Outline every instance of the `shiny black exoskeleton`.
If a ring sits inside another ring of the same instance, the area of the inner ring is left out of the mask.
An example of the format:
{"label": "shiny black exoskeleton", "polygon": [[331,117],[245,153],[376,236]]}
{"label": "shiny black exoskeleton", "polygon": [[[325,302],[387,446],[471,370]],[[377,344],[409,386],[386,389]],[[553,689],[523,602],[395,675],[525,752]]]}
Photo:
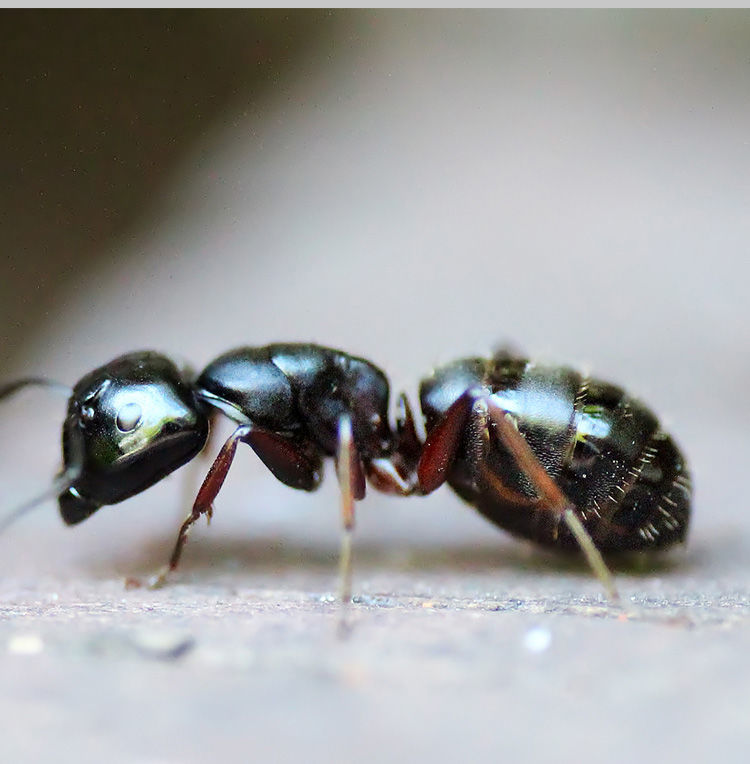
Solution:
{"label": "shiny black exoskeleton", "polygon": [[[277,479],[292,487],[312,491],[320,485],[322,459],[335,456],[342,498],[344,579],[348,578],[349,534],[354,524],[354,501],[364,498],[367,480],[379,490],[407,496],[417,490],[415,472],[420,446],[404,396],[395,431],[389,423],[389,385],[384,373],[370,362],[333,349],[311,344],[274,344],[263,347],[241,348],[216,358],[196,377],[160,354],[147,351],[124,355],[84,376],[73,388],[63,429],[63,470],[52,488],[59,488],[60,513],[67,524],[78,524],[104,505],[117,504],[149,487],[200,453],[208,439],[210,417],[221,411],[238,425],[218,454],[181,529],[167,570],[163,571],[156,583],[177,566],[190,528],[202,514],[209,516],[240,442],[248,443]],[[0,390],[1,397],[40,380],[23,380]]]}
{"label": "shiny black exoskeleton", "polygon": [[[438,369],[421,383],[420,400],[428,434],[428,451],[431,439],[445,468],[442,478],[463,498],[499,527],[540,544],[560,548],[578,548],[579,542],[550,504],[566,505],[574,511],[600,551],[661,549],[685,540],[690,514],[690,479],[683,456],[649,409],[615,385],[586,377],[565,367],[539,365],[506,352],[491,358],[466,358]],[[513,428],[506,428],[507,443],[498,427],[510,418],[544,471],[534,480],[534,464],[523,470],[513,449]],[[546,476],[552,480],[550,501],[540,501],[540,482]],[[432,489],[436,481],[429,475],[421,481]],[[477,413],[482,406],[490,412]]]}
{"label": "shiny black exoskeleton", "polygon": [[125,355],[86,375],[73,388],[63,429],[63,468],[78,473],[73,482],[59,497],[61,515],[67,524],[78,524],[104,505],[116,504],[146,489],[197,455],[205,444],[208,434],[208,416],[188,376],[167,358],[152,352]]}
{"label": "shiny black exoskeleton", "polygon": [[61,513],[67,524],[80,522],[102,506],[118,503],[146,489],[193,458],[207,442],[209,414],[217,409],[242,426],[241,440],[248,441],[279,480],[293,487],[311,491],[320,484],[322,457],[337,455],[341,418],[350,418],[353,443],[366,469],[382,485],[378,467],[397,451],[397,443],[388,421],[389,387],[385,374],[369,362],[335,350],[314,345],[275,344],[263,347],[238,349],[214,360],[196,379],[163,356],[149,351],[124,355],[86,375],[73,389],[63,430],[64,468],[78,468],[79,475],[60,497]]}
{"label": "shiny black exoskeleton", "polygon": [[[225,354],[210,363],[197,379],[195,387],[200,398],[235,421],[289,436],[318,457],[336,455],[339,447],[339,430],[342,417],[350,417],[353,440],[364,463],[392,453],[396,444],[389,423],[389,385],[385,374],[370,362],[335,350],[315,345],[275,344],[264,347],[245,348]],[[293,487],[313,488],[319,479],[317,469],[309,482]]]}
{"label": "shiny black exoskeleton", "polygon": [[[116,504],[142,491],[195,457],[208,441],[210,418],[221,412],[237,425],[218,453],[181,528],[170,562],[155,583],[177,566],[191,526],[203,515],[210,515],[239,443],[248,443],[273,474],[287,486],[310,491],[320,484],[322,459],[334,456],[341,494],[343,598],[349,595],[350,543],[355,501],[364,498],[367,482],[379,490],[400,495],[429,494],[445,482],[486,517],[508,531],[538,543],[563,549],[580,548],[613,597],[617,594],[599,552],[663,548],[685,540],[690,514],[690,478],[682,455],[648,408],[613,385],[589,378],[564,367],[543,366],[503,351],[488,359],[470,357],[439,368],[420,385],[420,401],[426,427],[426,440],[420,443],[406,398],[401,394],[395,428],[389,424],[389,386],[385,374],[372,363],[337,350],[310,344],[275,344],[232,351],[212,361],[197,377],[158,353],[140,352],[120,357],[85,376],[71,391],[63,432],[63,471],[43,497],[57,495],[63,520],[72,525],[82,521],[103,505]],[[0,399],[29,384],[59,385],[32,377],[0,388]],[[18,509],[16,517],[38,501]]]}

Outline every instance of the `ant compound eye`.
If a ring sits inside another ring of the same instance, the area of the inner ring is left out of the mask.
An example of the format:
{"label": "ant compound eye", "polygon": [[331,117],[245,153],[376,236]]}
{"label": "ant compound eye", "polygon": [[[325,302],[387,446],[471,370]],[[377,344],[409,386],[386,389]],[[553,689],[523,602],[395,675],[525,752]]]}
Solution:
{"label": "ant compound eye", "polygon": [[142,415],[142,411],[140,405],[134,402],[124,404],[118,413],[116,421],[117,428],[122,432],[129,432],[135,429],[141,421]]}

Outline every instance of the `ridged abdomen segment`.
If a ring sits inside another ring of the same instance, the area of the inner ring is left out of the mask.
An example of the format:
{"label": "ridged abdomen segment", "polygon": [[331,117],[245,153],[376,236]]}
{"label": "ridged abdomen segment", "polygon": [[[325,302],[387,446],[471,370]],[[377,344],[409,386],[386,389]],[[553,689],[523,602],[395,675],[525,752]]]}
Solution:
{"label": "ridged abdomen segment", "polygon": [[[589,380],[576,404],[576,435],[557,481],[577,509],[582,520],[598,547],[605,551],[625,551],[664,548],[684,541],[689,521],[691,486],[684,458],[670,437],[660,430],[658,420],[650,410],[615,386],[596,380]],[[578,545],[565,528],[559,528],[558,545],[574,548]]]}

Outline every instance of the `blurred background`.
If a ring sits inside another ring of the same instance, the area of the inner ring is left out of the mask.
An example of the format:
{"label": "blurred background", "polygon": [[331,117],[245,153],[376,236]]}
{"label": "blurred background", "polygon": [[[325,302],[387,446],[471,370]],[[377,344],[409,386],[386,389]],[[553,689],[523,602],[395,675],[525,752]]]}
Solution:
{"label": "blurred background", "polygon": [[[433,365],[509,342],[541,359],[580,366],[622,384],[654,406],[691,457],[699,495],[693,536],[740,524],[750,532],[737,482],[750,455],[745,444],[748,324],[746,291],[750,196],[750,119],[748,47],[750,16],[744,12],[573,12],[273,11],[39,12],[4,12],[0,31],[1,195],[0,365],[3,379],[32,371],[70,382],[124,351],[154,347],[201,366],[230,347],[284,340],[316,341],[368,357],[387,371],[395,388],[413,392]],[[3,407],[0,456],[17,470],[20,439],[31,438],[38,465],[22,462],[29,481],[13,480],[12,497],[24,496],[55,467],[60,413],[30,392],[21,402]],[[301,502],[306,517],[311,500],[278,486],[249,456],[245,466],[281,507]],[[469,515],[449,494],[431,519]],[[410,533],[422,537],[425,523],[416,520]]]}
{"label": "blurred background", "polygon": [[[174,11],[5,11],[0,18],[0,378],[38,372],[69,383],[122,352],[153,347],[200,366],[235,345],[312,340],[368,357],[411,394],[434,365],[509,342],[536,358],[578,366],[623,385],[656,410],[689,457],[696,484],[695,518],[684,562],[653,585],[675,601],[733,595],[746,603],[750,523],[742,480],[750,462],[748,389],[750,186],[750,14],[691,10],[678,12]],[[199,528],[185,555],[185,578],[208,586],[216,573],[194,567],[225,559],[261,577],[272,575],[290,552],[295,585],[308,586],[305,567],[321,549],[322,589],[334,590],[338,525],[334,480],[313,497],[281,487],[246,449],[226,484],[211,531]],[[74,531],[62,527],[52,504],[0,538],[4,569],[29,585],[44,571],[60,580],[105,579],[151,570],[165,558],[184,509],[182,480],[175,475],[138,498],[99,513]],[[496,532],[445,490],[426,499],[401,502],[372,494],[361,507],[357,542],[377,571],[422,545],[453,557],[453,575],[485,563],[498,587],[527,563],[517,543]],[[8,508],[45,485],[57,465],[63,402],[29,391],[1,408],[0,437],[3,502]],[[741,710],[741,676],[722,663],[731,690],[715,709],[713,742],[732,750],[731,712]],[[619,719],[640,730],[663,696],[598,721],[610,739],[617,739]],[[531,586],[553,591],[561,570],[545,563],[513,585],[522,602]],[[393,585],[358,569],[359,587]],[[555,711],[571,700],[563,680],[561,689]],[[576,584],[598,592],[584,572]],[[411,572],[398,586],[419,585]],[[691,654],[687,643],[672,667]]]}

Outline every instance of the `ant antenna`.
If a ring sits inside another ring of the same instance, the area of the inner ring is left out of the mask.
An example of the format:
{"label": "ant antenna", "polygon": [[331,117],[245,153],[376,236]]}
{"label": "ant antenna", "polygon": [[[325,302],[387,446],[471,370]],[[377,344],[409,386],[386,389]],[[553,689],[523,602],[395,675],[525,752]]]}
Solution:
{"label": "ant antenna", "polygon": [[70,396],[72,392],[72,388],[56,381],[41,377],[26,377],[5,384],[0,386],[0,401],[11,396],[23,388],[32,386],[49,388],[66,396]]}
{"label": "ant antenna", "polygon": [[[56,497],[71,487],[81,472],[80,465],[63,472],[56,477],[44,492],[16,508],[5,517],[0,520],[0,533],[2,533],[11,525],[24,515],[49,499]],[[72,392],[71,388],[61,383],[42,377],[25,377],[0,386],[0,401],[9,397],[26,387],[44,387],[69,397]]]}
{"label": "ant antenna", "polygon": [[0,534],[24,515],[42,504],[49,499],[57,497],[72,486],[80,474],[80,467],[75,467],[64,472],[54,478],[50,486],[37,496],[21,505],[12,511],[5,517],[0,520]]}

